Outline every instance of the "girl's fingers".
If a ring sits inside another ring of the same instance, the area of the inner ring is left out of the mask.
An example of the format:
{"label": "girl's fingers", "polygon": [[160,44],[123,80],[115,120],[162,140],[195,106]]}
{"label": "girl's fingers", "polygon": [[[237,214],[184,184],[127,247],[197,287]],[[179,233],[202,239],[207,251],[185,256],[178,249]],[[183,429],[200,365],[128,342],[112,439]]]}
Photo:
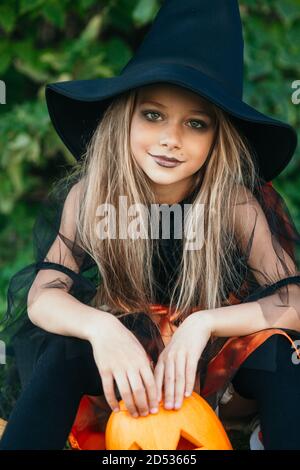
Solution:
{"label": "girl's fingers", "polygon": [[115,394],[114,383],[114,378],[112,373],[110,372],[106,372],[108,373],[103,373],[101,374],[102,386],[106,400],[108,403],[112,410],[119,410],[119,403],[117,399]]}
{"label": "girl's fingers", "polygon": [[135,370],[128,370],[127,373],[128,380],[130,384],[135,404],[136,405],[141,416],[146,416],[149,412],[148,404],[146,391],[139,371]]}
{"label": "girl's fingers", "polygon": [[186,354],[183,352],[179,352],[176,356],[175,369],[175,401],[174,405],[177,409],[181,407],[184,395],[185,390],[186,372],[185,374],[186,362]]}
{"label": "girl's fingers", "polygon": [[164,398],[165,408],[169,409],[173,408],[174,404],[174,396],[175,374],[175,368],[174,359],[172,358],[173,359],[168,359],[165,364],[164,385]]}
{"label": "girl's fingers", "polygon": [[115,378],[119,391],[127,409],[130,414],[137,417],[138,416],[138,412],[134,401],[131,388],[126,373],[119,373],[115,375]]}
{"label": "girl's fingers", "polygon": [[143,367],[140,371],[142,379],[146,388],[146,390],[148,397],[148,402],[150,411],[156,409],[158,412],[158,405],[156,384],[152,370],[148,367]]}
{"label": "girl's fingers", "polygon": [[186,375],[185,382],[185,395],[190,395],[193,391],[194,387],[196,370],[197,366],[197,361],[189,354],[188,354],[186,362],[186,367],[185,371]]}
{"label": "girl's fingers", "polygon": [[160,402],[162,398],[162,390],[164,375],[164,362],[160,360],[159,360],[155,368],[154,372],[155,382],[156,382],[157,394],[158,403],[160,403]]}

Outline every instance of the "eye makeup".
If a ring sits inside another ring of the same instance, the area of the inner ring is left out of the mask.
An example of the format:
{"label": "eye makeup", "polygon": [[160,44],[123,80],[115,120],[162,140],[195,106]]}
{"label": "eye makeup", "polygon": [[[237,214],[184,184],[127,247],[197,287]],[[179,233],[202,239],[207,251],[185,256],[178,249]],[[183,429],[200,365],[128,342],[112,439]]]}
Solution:
{"label": "eye makeup", "polygon": [[[151,114],[162,115],[159,111],[148,109],[141,111],[141,116],[149,122],[155,123],[156,122],[160,122],[156,119],[152,119],[147,117],[148,114]],[[209,127],[209,123],[205,122],[205,121],[194,118],[190,118],[188,122],[195,122],[201,125],[201,127],[191,126],[190,125],[191,129],[199,130],[203,130]]]}

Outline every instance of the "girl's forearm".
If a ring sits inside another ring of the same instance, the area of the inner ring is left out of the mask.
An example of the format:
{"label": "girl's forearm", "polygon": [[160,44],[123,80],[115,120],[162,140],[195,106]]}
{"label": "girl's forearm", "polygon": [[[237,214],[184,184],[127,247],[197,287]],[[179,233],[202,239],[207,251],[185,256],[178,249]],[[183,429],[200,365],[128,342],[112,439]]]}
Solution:
{"label": "girl's forearm", "polygon": [[62,335],[75,337],[86,340],[91,341],[95,332],[101,323],[108,319],[116,319],[110,313],[96,309],[81,302],[64,290],[57,288],[46,288],[41,290],[34,300],[29,303],[27,308],[28,316],[32,323],[41,328],[50,332]]}
{"label": "girl's forearm", "polygon": [[[289,305],[285,305],[279,304],[277,295],[275,294],[256,301],[235,305],[222,307],[211,310],[196,312],[200,319],[203,314],[207,317],[206,320],[210,323],[211,329],[213,335],[223,337],[248,335],[258,331],[270,328],[286,328],[300,331],[300,315],[296,307],[296,300]],[[299,292],[295,293],[295,299],[299,296]]]}

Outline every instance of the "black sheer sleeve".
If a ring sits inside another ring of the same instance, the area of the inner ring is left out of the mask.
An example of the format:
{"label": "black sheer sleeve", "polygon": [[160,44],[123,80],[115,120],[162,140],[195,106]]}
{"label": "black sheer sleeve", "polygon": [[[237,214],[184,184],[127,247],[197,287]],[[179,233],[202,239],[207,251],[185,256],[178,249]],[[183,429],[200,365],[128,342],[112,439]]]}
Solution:
{"label": "black sheer sleeve", "polygon": [[75,213],[75,205],[80,205],[79,192],[75,190],[79,183],[74,177],[57,183],[42,203],[33,228],[32,237],[34,256],[33,263],[25,267],[13,275],[10,280],[7,292],[7,309],[2,318],[0,325],[0,337],[10,347],[12,338],[16,333],[24,331],[33,326],[28,317],[27,311],[28,307],[28,293],[35,279],[39,276],[39,287],[46,288],[60,288],[66,290],[83,303],[89,304],[95,295],[97,287],[100,281],[98,268],[93,259],[81,248],[78,235],[75,226],[75,217],[69,215]]}
{"label": "black sheer sleeve", "polygon": [[296,324],[298,319],[300,332],[300,285],[299,256],[300,236],[284,201],[282,197],[269,182],[256,190],[255,194],[246,201],[241,201],[236,212],[236,227],[238,242],[243,254],[243,262],[247,265],[245,280],[238,294],[239,300],[243,302],[257,301],[266,315],[271,310],[278,316],[278,320],[286,315],[288,309],[293,309]]}

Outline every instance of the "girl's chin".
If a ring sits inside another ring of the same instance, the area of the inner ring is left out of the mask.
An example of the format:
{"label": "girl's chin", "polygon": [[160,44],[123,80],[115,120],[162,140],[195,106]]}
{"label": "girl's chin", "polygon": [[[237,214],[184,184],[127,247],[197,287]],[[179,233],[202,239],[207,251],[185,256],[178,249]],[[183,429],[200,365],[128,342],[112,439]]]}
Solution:
{"label": "girl's chin", "polygon": [[151,172],[147,173],[148,178],[154,183],[157,184],[173,184],[177,182],[181,181],[182,178],[175,178],[167,175],[162,177],[161,175],[154,174]]}

